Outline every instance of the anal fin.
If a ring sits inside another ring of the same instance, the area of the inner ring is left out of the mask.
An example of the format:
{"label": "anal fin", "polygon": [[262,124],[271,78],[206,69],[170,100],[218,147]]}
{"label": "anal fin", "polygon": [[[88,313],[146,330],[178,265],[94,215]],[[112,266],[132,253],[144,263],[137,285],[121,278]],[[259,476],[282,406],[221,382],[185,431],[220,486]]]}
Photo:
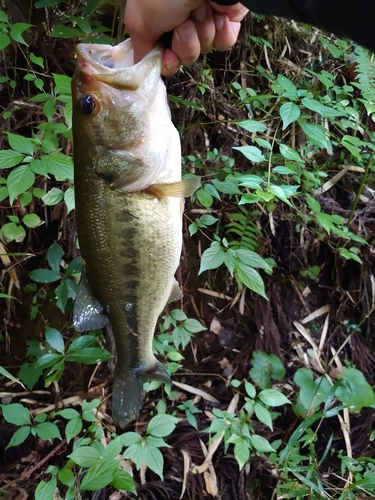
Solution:
{"label": "anal fin", "polygon": [[74,305],[73,314],[73,323],[76,330],[81,332],[91,330],[103,328],[108,322],[108,318],[104,312],[102,307],[98,300],[94,296],[85,274],[82,275],[77,294]]}

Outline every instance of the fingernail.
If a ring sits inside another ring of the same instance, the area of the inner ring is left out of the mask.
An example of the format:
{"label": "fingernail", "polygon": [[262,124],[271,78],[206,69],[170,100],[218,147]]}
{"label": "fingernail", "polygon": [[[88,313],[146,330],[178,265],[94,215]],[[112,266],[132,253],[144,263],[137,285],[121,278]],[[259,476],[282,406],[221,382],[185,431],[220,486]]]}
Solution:
{"label": "fingernail", "polygon": [[216,31],[220,31],[223,29],[225,20],[225,16],[219,15],[215,15],[214,18],[215,25]]}
{"label": "fingernail", "polygon": [[176,73],[180,70],[181,66],[181,65],[178,61],[170,63],[165,64],[165,71],[162,72],[162,74],[169,76]]}
{"label": "fingernail", "polygon": [[194,26],[188,25],[190,26],[182,26],[176,30],[181,41],[186,43],[191,41],[195,38],[196,34],[196,30],[195,30]]}
{"label": "fingernail", "polygon": [[194,10],[194,19],[198,22],[204,22],[206,19],[206,12],[207,14],[206,4],[204,4]]}

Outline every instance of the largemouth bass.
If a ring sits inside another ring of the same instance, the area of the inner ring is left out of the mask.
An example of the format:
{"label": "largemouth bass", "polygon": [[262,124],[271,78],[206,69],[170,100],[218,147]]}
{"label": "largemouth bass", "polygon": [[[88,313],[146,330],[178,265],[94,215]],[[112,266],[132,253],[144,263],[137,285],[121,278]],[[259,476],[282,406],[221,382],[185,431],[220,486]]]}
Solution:
{"label": "largemouth bass", "polygon": [[165,87],[160,77],[162,49],[156,48],[138,63],[134,65],[131,41],[127,40],[117,46],[86,44],[77,45],[77,66],[72,82],[73,106],[73,132],[77,229],[84,265],[84,270],[74,308],[73,322],[78,332],[101,328],[109,321],[115,338],[117,357],[113,386],[112,415],[114,422],[122,427],[137,416],[142,403],[141,391],[145,380],[154,379],[171,382],[164,367],[153,355],[152,342],[158,318],[167,303],[181,298],[182,294],[174,276],[179,263],[182,243],[182,213],[183,197],[193,193],[197,185],[197,179],[181,180],[181,157],[179,134],[171,122]]}

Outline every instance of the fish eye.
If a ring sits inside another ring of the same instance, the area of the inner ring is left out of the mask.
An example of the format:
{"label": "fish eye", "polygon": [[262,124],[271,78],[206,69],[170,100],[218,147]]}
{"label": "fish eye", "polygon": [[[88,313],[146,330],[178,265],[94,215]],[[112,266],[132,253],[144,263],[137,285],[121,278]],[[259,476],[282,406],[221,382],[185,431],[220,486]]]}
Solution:
{"label": "fish eye", "polygon": [[81,98],[80,103],[80,104],[82,111],[85,115],[89,115],[93,113],[95,109],[96,105],[94,98],[90,95],[86,95]]}

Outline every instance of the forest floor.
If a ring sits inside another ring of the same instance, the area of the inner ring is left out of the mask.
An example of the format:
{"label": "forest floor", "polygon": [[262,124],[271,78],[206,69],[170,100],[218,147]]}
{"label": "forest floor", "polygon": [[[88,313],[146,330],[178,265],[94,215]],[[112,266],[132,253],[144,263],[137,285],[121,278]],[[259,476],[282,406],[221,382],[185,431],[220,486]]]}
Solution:
{"label": "forest floor", "polygon": [[[253,352],[259,350],[279,356],[286,369],[286,377],[276,386],[292,401],[296,392],[292,376],[298,368],[311,364],[307,354],[312,345],[306,331],[318,346],[321,359],[330,367],[330,376],[347,360],[358,368],[373,386],[375,369],[374,343],[374,320],[371,314],[375,285],[375,255],[372,245],[375,228],[375,199],[370,195],[358,203],[352,225],[370,242],[361,264],[353,260],[338,259],[328,236],[323,237],[316,232],[297,230],[299,221],[289,206],[278,202],[271,214],[261,208],[257,220],[260,245],[259,252],[263,257],[272,256],[276,264],[272,275],[262,274],[268,301],[248,290],[239,292],[235,280],[222,268],[198,276],[200,256],[207,243],[200,231],[190,238],[187,226],[205,209],[196,202],[186,202],[184,225],[184,245],[178,280],[182,285],[184,297],[179,307],[191,318],[198,319],[207,330],[196,333],[183,353],[182,369],[172,376],[174,381],[185,384],[185,388],[174,387],[180,394],[176,400],[166,399],[170,413],[194,394],[198,431],[184,419],[167,439],[170,448],[163,449],[165,464],[163,482],[151,471],[136,473],[137,491],[140,499],[174,500],[182,497],[191,500],[200,498],[229,500],[274,499],[279,476],[263,456],[252,455],[249,464],[240,471],[231,446],[227,450],[222,441],[213,456],[210,467],[199,468],[205,461],[208,443],[207,429],[214,408],[227,409],[234,396],[227,382],[234,376],[240,381],[248,376]],[[185,100],[171,103],[173,120],[182,132],[183,157],[207,158],[207,151],[219,150],[220,155],[234,156],[239,169],[245,168],[245,159],[231,149],[244,143],[244,134],[226,121],[247,119],[244,109],[230,102],[229,86],[234,80],[263,94],[269,93],[269,80],[255,69],[261,65],[265,72],[298,76],[308,68],[335,73],[336,82],[351,82],[350,62],[337,68],[335,59],[318,49],[314,30],[298,32],[293,25],[273,19],[247,20],[240,43],[227,54],[214,53],[166,82],[169,94]],[[40,202],[33,208],[47,221],[20,243],[10,243],[7,247],[17,275],[19,289],[9,290],[9,274],[3,266],[1,291],[15,296],[17,300],[0,299],[0,364],[15,376],[26,359],[27,341],[43,341],[45,326],[50,324],[68,338],[74,334],[71,324],[72,303],[68,303],[65,315],[55,307],[53,284],[31,288],[28,272],[45,266],[46,251],[56,239],[63,248],[66,263],[79,255],[75,245],[76,232],[73,212],[68,215],[63,201],[49,208]],[[78,407],[84,399],[103,397],[104,425],[111,431],[111,369],[107,362],[93,367],[70,362],[59,381],[46,388],[41,379],[30,392],[5,378],[0,381],[0,403],[22,402],[35,414],[53,409],[62,402],[65,407]],[[72,448],[65,440],[44,441],[31,435],[19,446],[5,449],[16,428],[2,419],[0,442],[0,497],[9,500],[31,498],[38,483],[46,477],[45,470],[50,465],[63,466]],[[338,418],[325,419],[317,432],[315,447],[317,456],[322,456],[330,439],[335,450],[350,451],[353,457],[375,458],[375,447],[370,440],[375,414],[372,407],[350,415],[346,434]],[[41,103],[29,103],[25,81],[24,86],[18,85],[12,98],[7,85],[1,87],[0,104],[3,111],[18,105],[12,117],[1,122],[1,131],[29,134],[31,126],[41,120]],[[73,41],[49,38],[35,29],[32,50],[49,61],[49,71],[73,75]],[[318,198],[325,212],[349,218],[359,183],[358,175],[349,172]],[[254,423],[255,431],[271,441],[279,439],[286,443],[301,421],[289,407],[283,407],[271,430],[258,421]],[[343,487],[345,482],[339,475],[340,464],[336,454],[329,454],[320,468],[320,475],[336,487]],[[126,430],[141,429],[146,426],[162,393],[155,391],[147,394],[139,419]],[[222,202],[215,201],[211,208],[220,219],[238,209],[227,196]],[[86,492],[81,498],[116,500],[122,495],[109,487],[99,492]],[[10,214],[22,216],[21,205],[10,206],[7,198],[1,204],[0,221],[2,226]],[[329,158],[330,166],[324,171],[332,178],[341,155],[337,149]],[[203,169],[206,175],[220,167],[215,159],[205,162]],[[272,43],[273,51],[249,39],[249,34]],[[348,342],[348,323],[361,326]],[[200,389],[212,396],[212,402],[196,395],[193,389]],[[319,269],[318,278],[304,271],[315,267]],[[34,185],[43,187],[46,180],[41,175]],[[316,163],[328,165],[322,152]],[[48,179],[49,186],[62,186],[57,180]],[[339,351],[337,362],[329,364],[332,356]],[[199,87],[199,81],[207,85],[203,94]],[[31,320],[31,308],[38,310]],[[72,145],[67,141],[65,153]]]}

